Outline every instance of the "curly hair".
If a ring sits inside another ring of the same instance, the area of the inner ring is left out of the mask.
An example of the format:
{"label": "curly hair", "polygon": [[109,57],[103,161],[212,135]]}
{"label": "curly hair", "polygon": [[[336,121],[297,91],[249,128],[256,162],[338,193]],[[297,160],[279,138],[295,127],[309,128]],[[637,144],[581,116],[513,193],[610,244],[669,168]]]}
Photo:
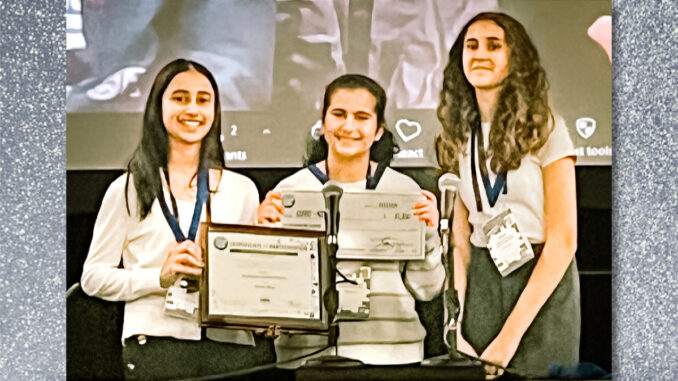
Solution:
{"label": "curly hair", "polygon": [[[331,98],[337,90],[344,89],[364,89],[371,93],[375,99],[375,113],[377,117],[377,126],[384,129],[384,133],[379,140],[374,142],[370,149],[370,160],[389,165],[395,153],[399,152],[399,148],[395,142],[393,134],[386,127],[385,116],[384,118],[387,97],[384,90],[377,82],[366,76],[358,74],[345,74],[335,79],[326,87],[323,99],[322,120],[324,120],[331,102]],[[306,141],[306,152],[302,162],[305,166],[319,162],[326,159],[328,154],[328,146],[325,139],[322,135],[316,140],[309,136]]]}
{"label": "curly hair", "polygon": [[143,118],[142,138],[127,166],[127,179],[125,189],[127,211],[130,215],[128,195],[129,174],[132,175],[137,197],[138,213],[142,221],[147,216],[155,199],[162,194],[162,183],[158,169],[167,169],[169,142],[168,134],[163,122],[162,113],[162,100],[163,94],[171,81],[176,75],[188,71],[196,71],[204,75],[210,82],[215,94],[214,111],[214,119],[211,127],[206,136],[202,139],[199,156],[199,168],[225,168],[224,153],[220,138],[221,116],[221,109],[219,99],[219,92],[216,81],[210,72],[201,64],[183,59],[177,59],[164,66],[157,75],[152,86],[146,105]]}
{"label": "curly hair", "polygon": [[549,85],[544,68],[540,64],[538,53],[523,26],[516,20],[506,14],[486,12],[476,15],[463,27],[449,53],[449,61],[444,71],[444,78],[437,115],[442,125],[435,138],[435,146],[438,163],[444,171],[459,173],[459,156],[465,152],[465,147],[472,130],[480,128],[480,114],[474,89],[464,75],[462,59],[465,36],[469,27],[474,23],[481,20],[492,21],[504,30],[506,42],[510,50],[509,59],[509,74],[503,81],[491,123],[487,156],[490,160],[490,167],[495,173],[518,168],[523,157],[540,149],[546,142],[553,126],[553,116],[548,103],[548,93]]}

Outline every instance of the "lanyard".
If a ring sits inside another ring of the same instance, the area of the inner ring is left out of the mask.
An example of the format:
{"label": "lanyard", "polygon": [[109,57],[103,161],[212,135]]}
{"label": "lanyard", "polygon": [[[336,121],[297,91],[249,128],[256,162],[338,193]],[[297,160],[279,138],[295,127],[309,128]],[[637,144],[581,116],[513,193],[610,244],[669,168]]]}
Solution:
{"label": "lanyard", "polygon": [[482,130],[478,135],[478,139],[476,139],[476,131],[481,129],[472,129],[471,140],[471,168],[473,187],[477,210],[482,213],[483,209],[478,185],[475,162],[475,153],[477,144],[479,166],[486,194],[490,207],[494,207],[498,199],[500,193],[507,194],[507,170],[497,174],[494,186],[491,183],[489,177],[487,166],[487,161],[484,149],[484,140]]}
{"label": "lanyard", "polygon": [[[379,162],[377,168],[373,176],[371,176],[371,165],[372,164],[368,163],[368,168],[366,176],[366,189],[370,190],[374,190],[378,184],[387,166]],[[329,181],[329,169],[326,164],[327,173],[322,172],[315,164],[312,164],[307,167],[311,172],[323,185]]]}
{"label": "lanyard", "polygon": [[[181,230],[177,217],[170,212],[162,194],[159,195],[158,198],[163,214],[175,237],[178,243],[187,240],[195,240],[195,238],[200,220],[203,202],[205,203],[209,195],[209,187],[208,172],[207,168],[201,168],[198,173],[198,185],[196,201],[192,219],[187,238]],[[170,197],[172,198],[173,206],[176,203],[170,189]],[[169,188],[169,178],[168,180],[168,190]]]}

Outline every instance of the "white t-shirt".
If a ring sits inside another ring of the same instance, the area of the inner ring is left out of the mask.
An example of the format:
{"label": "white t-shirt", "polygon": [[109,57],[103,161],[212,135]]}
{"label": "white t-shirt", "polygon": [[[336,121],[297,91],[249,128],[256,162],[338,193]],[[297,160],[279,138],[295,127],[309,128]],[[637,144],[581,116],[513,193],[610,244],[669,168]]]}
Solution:
{"label": "white t-shirt", "polygon": [[[519,168],[515,170],[508,171],[506,179],[507,193],[500,192],[499,196],[494,207],[490,207],[481,175],[478,166],[479,162],[476,149],[476,173],[482,206],[482,212],[477,210],[472,182],[471,163],[471,141],[469,137],[464,155],[460,156],[459,165],[461,182],[459,188],[461,198],[469,212],[469,222],[472,226],[471,243],[478,247],[487,247],[487,241],[482,231],[483,224],[490,219],[508,208],[513,212],[516,222],[521,233],[532,243],[544,243],[544,199],[542,169],[559,159],[570,156],[575,156],[575,151],[566,126],[561,117],[555,116],[555,126],[544,146],[535,154],[528,154],[523,158]],[[490,123],[483,123],[482,127],[485,145],[489,143]],[[487,166],[491,184],[495,185],[496,175],[491,171],[488,158]]]}

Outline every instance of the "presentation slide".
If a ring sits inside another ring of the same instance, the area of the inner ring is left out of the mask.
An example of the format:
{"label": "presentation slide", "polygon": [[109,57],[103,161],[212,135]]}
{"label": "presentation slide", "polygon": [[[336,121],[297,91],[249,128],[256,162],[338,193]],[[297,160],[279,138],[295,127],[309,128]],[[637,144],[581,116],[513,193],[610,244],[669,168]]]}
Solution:
{"label": "presentation slide", "polygon": [[215,0],[192,1],[172,0],[67,0],[67,170],[123,169],[140,139],[143,110],[155,75],[167,62],[182,57],[202,63],[218,80],[222,110],[222,136],[228,167],[301,167],[306,140],[318,136],[324,87],[334,78],[345,73],[362,73],[375,79],[387,91],[386,121],[400,148],[393,161],[395,167],[437,167],[432,140],[440,126],[436,113],[444,68],[448,61],[449,50],[465,22],[481,11],[498,11],[507,13],[522,22],[536,46],[549,80],[552,110],[565,119],[578,152],[577,165],[611,165],[611,65],[606,28],[611,12],[610,0],[409,0],[347,0],[287,1]]}

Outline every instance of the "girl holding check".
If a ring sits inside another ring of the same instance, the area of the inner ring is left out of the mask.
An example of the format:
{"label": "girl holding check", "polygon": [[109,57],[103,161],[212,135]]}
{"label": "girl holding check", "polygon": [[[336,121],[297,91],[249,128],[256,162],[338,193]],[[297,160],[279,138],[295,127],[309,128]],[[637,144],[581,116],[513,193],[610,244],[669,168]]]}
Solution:
{"label": "girl holding check", "polygon": [[[426,223],[426,256],[424,260],[406,261],[376,261],[340,260],[336,266],[342,274],[354,273],[364,266],[371,267],[370,311],[368,319],[359,321],[340,321],[337,348],[329,348],[320,354],[334,354],[362,361],[367,364],[402,364],[419,362],[423,359],[425,331],[414,308],[415,299],[430,300],[440,292],[445,275],[440,260],[440,240],[436,229],[439,218],[435,196],[427,191],[422,191],[412,179],[389,168],[389,164],[394,152],[392,134],[385,129],[384,113],[386,98],[385,92],[375,81],[362,75],[348,74],[335,79],[326,88],[323,101],[322,122],[322,136],[310,145],[306,160],[308,166],[280,182],[266,197],[258,208],[258,221],[263,224],[279,222],[283,211],[280,189],[321,190],[328,180],[335,180],[345,189],[373,189],[378,191],[407,192],[421,192],[423,200],[413,205],[413,214]],[[276,351],[279,362],[319,350],[328,345],[327,336],[313,335],[283,335],[276,340]]]}

